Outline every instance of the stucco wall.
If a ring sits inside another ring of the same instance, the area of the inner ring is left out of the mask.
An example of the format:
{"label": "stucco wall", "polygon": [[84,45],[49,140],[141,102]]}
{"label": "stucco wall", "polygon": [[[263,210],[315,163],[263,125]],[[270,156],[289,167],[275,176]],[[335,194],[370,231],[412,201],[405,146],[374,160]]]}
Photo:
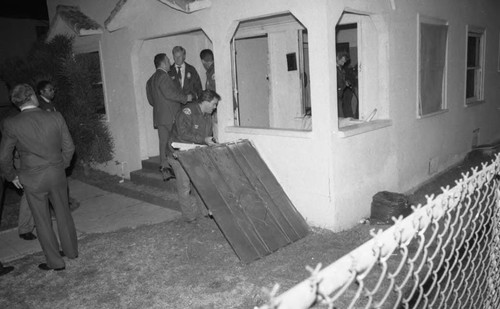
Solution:
{"label": "stucco wall", "polygon": [[[429,160],[437,160],[440,171],[462,158],[471,148],[473,130],[480,127],[480,143],[486,143],[500,137],[499,106],[499,91],[497,86],[500,81],[500,76],[497,71],[498,55],[498,35],[500,27],[499,19],[495,16],[500,8],[498,4],[491,1],[415,1],[398,3],[396,13],[389,15],[391,63],[390,69],[391,83],[390,99],[391,103],[391,116],[394,120],[395,148],[398,159],[399,190],[409,189],[429,177]],[[417,98],[416,85],[417,73],[417,13],[446,20],[449,24],[448,37],[447,108],[447,112],[427,118],[416,119]],[[485,103],[465,108],[465,88],[466,24],[486,27],[486,52]]]}

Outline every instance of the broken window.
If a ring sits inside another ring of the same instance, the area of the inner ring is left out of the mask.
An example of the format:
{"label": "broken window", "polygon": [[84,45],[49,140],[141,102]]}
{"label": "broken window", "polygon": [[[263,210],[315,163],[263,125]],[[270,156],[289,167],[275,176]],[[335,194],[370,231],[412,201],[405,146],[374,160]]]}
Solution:
{"label": "broken window", "polygon": [[484,61],[485,39],[485,29],[483,28],[468,26],[467,35],[466,77],[466,104],[468,104],[479,101],[484,100]]}
{"label": "broken window", "polygon": [[[335,27],[336,39],[336,55],[337,85],[334,96],[337,98],[338,122],[339,129],[348,130],[350,126],[366,123],[376,119],[383,119],[388,116],[387,105],[383,92],[386,87],[387,79],[386,75],[385,50],[382,48],[387,39],[381,41],[379,32],[375,26],[377,22],[381,28],[381,16],[344,11]],[[341,56],[346,56],[344,61]]]}
{"label": "broken window", "polygon": [[290,13],[249,20],[240,22],[231,41],[233,70],[234,110],[235,126],[246,127],[306,130],[312,130],[310,94],[310,84],[307,29]]}
{"label": "broken window", "polygon": [[419,34],[418,38],[419,42],[418,59],[418,116],[424,116],[438,112],[446,108],[446,89],[447,39],[448,27],[447,22],[441,20],[419,16]]}

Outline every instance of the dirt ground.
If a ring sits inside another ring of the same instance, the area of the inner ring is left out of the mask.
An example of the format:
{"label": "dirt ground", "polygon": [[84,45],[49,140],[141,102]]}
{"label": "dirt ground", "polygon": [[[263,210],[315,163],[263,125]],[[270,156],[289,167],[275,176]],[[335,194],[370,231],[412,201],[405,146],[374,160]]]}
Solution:
{"label": "dirt ground", "polygon": [[[77,260],[67,260],[67,269],[62,272],[41,272],[36,266],[45,260],[41,252],[10,263],[17,269],[0,280],[0,308],[223,308],[251,308],[265,303],[266,297],[262,291],[262,287],[271,288],[276,282],[281,285],[281,293],[309,276],[304,266],[328,265],[369,239],[369,229],[388,227],[360,224],[350,230],[338,233],[313,228],[307,237],[249,265],[240,262],[212,219],[203,219],[197,223],[189,224],[180,220],[110,233],[90,235],[79,241],[80,255]],[[471,158],[418,189],[409,198],[417,202],[426,193],[439,192],[439,188],[448,182],[452,184],[461,170],[465,170],[486,158]],[[101,188],[129,195],[137,194],[119,187],[116,179],[97,174],[84,178],[91,183],[101,181]]]}

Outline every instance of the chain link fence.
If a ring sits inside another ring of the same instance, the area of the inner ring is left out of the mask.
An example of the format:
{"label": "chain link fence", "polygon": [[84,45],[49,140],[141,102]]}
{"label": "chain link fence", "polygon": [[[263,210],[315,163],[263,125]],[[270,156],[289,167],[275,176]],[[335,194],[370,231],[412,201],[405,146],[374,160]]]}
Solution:
{"label": "chain link fence", "polygon": [[413,206],[413,213],[405,218],[393,218],[395,224],[384,232],[372,233],[375,237],[324,269],[319,265],[314,269],[306,267],[312,273],[310,277],[277,297],[278,284],[269,293],[269,301],[259,309],[354,308],[488,308],[495,309],[500,308],[500,163],[500,155],[489,164],[485,163],[463,175],[453,188],[445,187],[439,196],[428,196],[426,205]]}

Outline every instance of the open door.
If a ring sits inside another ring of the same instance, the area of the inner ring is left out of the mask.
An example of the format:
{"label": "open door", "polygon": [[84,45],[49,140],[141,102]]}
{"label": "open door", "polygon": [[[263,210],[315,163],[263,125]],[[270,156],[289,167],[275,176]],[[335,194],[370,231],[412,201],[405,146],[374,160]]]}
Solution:
{"label": "open door", "polygon": [[269,117],[269,79],[268,48],[268,41],[267,34],[263,36],[235,39],[234,49],[236,69],[238,73],[237,78],[237,88],[239,113],[238,117],[240,126],[253,127],[269,127],[270,122]]}

